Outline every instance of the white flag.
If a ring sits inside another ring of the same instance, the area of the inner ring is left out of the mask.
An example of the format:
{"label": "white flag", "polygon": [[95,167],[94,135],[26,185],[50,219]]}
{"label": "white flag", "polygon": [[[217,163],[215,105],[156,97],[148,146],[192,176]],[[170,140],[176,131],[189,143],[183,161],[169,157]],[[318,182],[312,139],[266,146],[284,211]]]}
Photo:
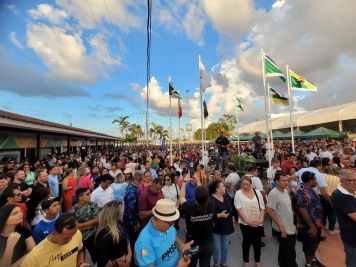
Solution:
{"label": "white flag", "polygon": [[202,92],[205,92],[206,88],[211,87],[211,80],[210,76],[207,71],[206,71],[204,66],[201,60],[199,55],[199,65],[200,81],[200,85]]}

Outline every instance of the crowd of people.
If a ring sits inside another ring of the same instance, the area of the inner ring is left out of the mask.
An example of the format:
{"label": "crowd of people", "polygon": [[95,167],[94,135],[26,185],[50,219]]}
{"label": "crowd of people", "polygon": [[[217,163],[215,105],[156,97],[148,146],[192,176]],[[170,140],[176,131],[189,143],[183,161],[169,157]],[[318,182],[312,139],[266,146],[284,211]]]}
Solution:
{"label": "crowd of people", "polygon": [[[90,266],[86,258],[98,267],[159,266],[212,266],[216,267],[237,266],[241,263],[229,263],[228,254],[230,239],[239,224],[242,236],[242,263],[244,267],[251,266],[249,252],[252,245],[255,266],[262,267],[261,254],[265,234],[264,225],[267,214],[272,219],[272,235],[279,241],[278,266],[297,267],[295,246],[297,240],[302,242],[306,267],[325,265],[318,260],[315,254],[322,237],[321,232],[322,226],[331,234],[341,236],[345,249],[347,267],[354,266],[356,259],[356,195],[355,144],[323,140],[308,140],[297,143],[293,154],[290,141],[275,142],[272,164],[266,171],[266,185],[262,181],[262,173],[253,162],[241,172],[233,162],[229,162],[229,156],[239,153],[243,157],[255,157],[261,160],[265,154],[265,146],[259,138],[240,144],[231,144],[222,132],[214,144],[209,144],[210,156],[202,152],[200,144],[183,144],[180,159],[174,146],[173,158],[157,146],[137,146],[113,148],[106,148],[99,153],[93,151],[83,143],[78,152],[53,154],[32,162],[25,158],[20,160],[4,159],[0,164],[0,266],[74,266],[81,267]],[[185,227],[185,240],[181,240],[177,234],[183,221],[184,217]]]}

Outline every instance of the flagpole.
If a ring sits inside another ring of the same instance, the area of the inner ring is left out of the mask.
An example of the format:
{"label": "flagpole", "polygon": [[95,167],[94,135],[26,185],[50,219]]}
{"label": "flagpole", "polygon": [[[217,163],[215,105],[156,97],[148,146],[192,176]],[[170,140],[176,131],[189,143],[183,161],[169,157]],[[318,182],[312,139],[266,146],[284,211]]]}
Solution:
{"label": "flagpole", "polygon": [[273,149],[273,131],[272,122],[271,118],[272,119],[271,102],[270,88],[271,88],[268,82],[267,86],[268,94],[268,100],[269,116],[269,122],[270,132],[270,136],[272,144],[271,148]]}
{"label": "flagpole", "polygon": [[173,138],[172,133],[172,121],[171,106],[171,96],[170,99],[170,163],[171,165],[169,166],[173,166],[173,162],[172,151],[173,147],[172,149],[172,136]]}
{"label": "flagpole", "polygon": [[273,155],[271,155],[273,150],[273,141],[274,143],[273,136],[273,132],[271,116],[271,103],[270,86],[268,82],[267,85],[268,99],[269,117],[269,125],[270,131],[271,147],[270,145],[267,151],[268,155],[269,165],[271,165],[271,160]]}
{"label": "flagpole", "polygon": [[[200,100],[201,116],[201,125],[202,135],[201,133],[202,139],[202,150],[204,147],[204,139],[203,139],[204,137],[203,128],[204,130],[203,125],[203,107],[202,92],[201,81],[201,77],[200,80]],[[201,62],[201,59],[199,54],[198,58],[199,56],[199,62]],[[200,73],[199,76],[200,78]]]}
{"label": "flagpole", "polygon": [[180,131],[180,118],[178,113],[179,121],[179,132],[178,136],[179,146],[179,160],[181,160],[181,146]]}
{"label": "flagpole", "polygon": [[[264,95],[265,105],[266,123],[266,128],[267,138],[267,142],[270,141],[269,128],[268,118],[267,103],[267,96],[266,87],[265,70],[265,59],[263,49],[261,49],[262,68],[263,72],[263,81]],[[271,166],[271,164],[269,161],[269,166]],[[268,150],[268,154],[270,153]]]}
{"label": "flagpole", "polygon": [[292,109],[293,101],[291,95],[291,88],[290,79],[289,66],[287,65],[286,64],[287,78],[288,93],[289,99],[289,103],[290,121],[291,132],[292,144],[292,152],[295,153],[294,136],[293,126]]}
{"label": "flagpole", "polygon": [[238,123],[238,107],[237,109],[238,101],[236,96],[236,108],[235,106],[236,110],[235,108],[236,118],[237,123],[236,126],[237,130],[238,146],[238,155],[240,155],[240,143],[238,129],[237,125]]}

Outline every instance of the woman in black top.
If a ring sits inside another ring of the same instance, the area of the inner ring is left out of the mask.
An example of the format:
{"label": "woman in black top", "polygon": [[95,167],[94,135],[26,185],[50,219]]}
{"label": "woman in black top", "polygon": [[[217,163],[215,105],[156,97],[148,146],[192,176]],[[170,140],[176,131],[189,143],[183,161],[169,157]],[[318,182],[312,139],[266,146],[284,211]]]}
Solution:
{"label": "woman in black top", "polygon": [[[228,248],[230,239],[230,235],[234,232],[235,228],[235,220],[233,215],[232,217],[232,202],[230,196],[226,192],[223,182],[215,181],[210,184],[209,189],[211,193],[211,198],[215,206],[213,232],[214,245],[213,260],[213,267],[219,267],[217,266],[226,267],[227,265],[227,260]],[[221,254],[220,265],[218,265],[219,259],[219,254],[221,250]]]}
{"label": "woman in black top", "polygon": [[122,213],[122,203],[114,200],[107,203],[103,208],[101,212],[100,217],[99,223],[95,238],[95,243],[94,247],[96,252],[97,264],[98,267],[129,267],[131,263],[132,253],[130,244],[129,239],[123,228],[121,223]]}
{"label": "woman in black top", "polygon": [[0,266],[20,266],[24,258],[25,254],[31,251],[35,247],[35,243],[31,235],[30,231],[18,225],[22,223],[23,217],[20,207],[14,204],[9,204],[0,208]]}
{"label": "woman in black top", "polygon": [[199,246],[199,250],[197,254],[192,257],[189,267],[196,267],[199,260],[199,267],[210,267],[210,262],[214,247],[213,238],[213,226],[214,204],[209,198],[209,193],[206,187],[201,186],[200,181],[197,177],[192,178],[197,181],[197,186],[194,192],[195,203],[188,203],[185,198],[186,183],[190,180],[190,174],[188,173],[184,179],[179,197],[181,205],[181,212],[185,215],[186,227],[187,230],[186,235],[186,242],[194,241],[193,246]]}

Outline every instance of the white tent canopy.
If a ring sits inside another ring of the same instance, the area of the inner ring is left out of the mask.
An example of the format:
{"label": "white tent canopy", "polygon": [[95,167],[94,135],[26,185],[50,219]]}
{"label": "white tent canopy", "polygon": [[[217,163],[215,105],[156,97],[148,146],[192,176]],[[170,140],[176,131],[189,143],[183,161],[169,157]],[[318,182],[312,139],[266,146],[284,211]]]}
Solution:
{"label": "white tent canopy", "polygon": [[[349,103],[311,111],[308,111],[296,114],[293,114],[293,127],[298,127],[314,125],[331,122],[337,122],[345,120],[356,119],[356,102]],[[266,124],[265,120],[262,120],[248,124],[239,128],[238,130],[239,134],[259,131],[266,132]],[[272,129],[281,129],[290,128],[290,118],[289,114],[284,116],[276,118],[271,118]]]}

